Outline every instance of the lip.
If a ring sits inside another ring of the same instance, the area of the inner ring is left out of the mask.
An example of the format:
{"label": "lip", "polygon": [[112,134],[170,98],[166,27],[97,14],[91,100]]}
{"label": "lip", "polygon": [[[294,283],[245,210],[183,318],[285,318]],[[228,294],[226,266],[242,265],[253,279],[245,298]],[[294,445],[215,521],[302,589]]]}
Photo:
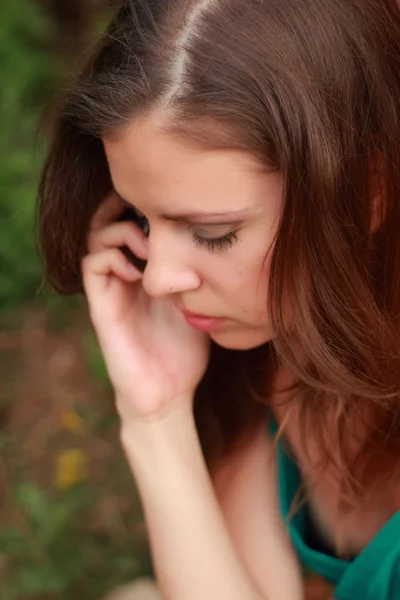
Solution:
{"label": "lip", "polygon": [[203,331],[211,331],[219,328],[226,322],[226,318],[212,317],[204,315],[195,314],[185,310],[181,310],[188,324],[194,328]]}

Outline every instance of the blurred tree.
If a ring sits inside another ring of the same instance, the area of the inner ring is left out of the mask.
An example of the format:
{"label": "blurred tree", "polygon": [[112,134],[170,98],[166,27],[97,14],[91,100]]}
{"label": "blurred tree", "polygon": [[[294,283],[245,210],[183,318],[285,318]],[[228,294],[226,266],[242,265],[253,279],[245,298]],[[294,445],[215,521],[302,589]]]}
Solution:
{"label": "blurred tree", "polygon": [[37,146],[36,157],[34,150],[38,111],[54,94],[55,84],[55,71],[49,51],[51,35],[48,23],[38,7],[29,0],[20,0],[16,2],[3,2],[0,9],[0,71],[2,75],[2,84],[0,88],[0,112],[1,116],[0,141],[0,306],[13,305],[18,301],[34,298],[41,278],[41,268],[35,252],[34,233],[34,213],[37,178],[42,156],[41,147]]}
{"label": "blurred tree", "polygon": [[85,48],[87,35],[91,33],[98,28],[93,24],[98,16],[102,17],[104,13],[108,13],[109,10],[115,8],[122,0],[35,0],[43,6],[47,13],[52,19],[55,25],[57,45],[57,52],[67,59],[80,53],[81,50]]}
{"label": "blurred tree", "polygon": [[88,38],[103,28],[111,9],[119,0],[19,0],[15,2],[0,2],[0,70],[1,74],[0,101],[1,127],[0,133],[0,306],[15,306],[16,302],[31,301],[35,296],[42,278],[40,263],[35,250],[34,219],[36,187],[44,152],[43,145],[35,144],[38,116],[55,95],[63,76],[74,64],[74,59],[87,44]]}
{"label": "blurred tree", "polygon": [[93,14],[96,7],[96,0],[39,0],[40,2],[55,24],[57,51],[63,55],[70,55],[80,51],[82,47],[85,34],[89,31]]}

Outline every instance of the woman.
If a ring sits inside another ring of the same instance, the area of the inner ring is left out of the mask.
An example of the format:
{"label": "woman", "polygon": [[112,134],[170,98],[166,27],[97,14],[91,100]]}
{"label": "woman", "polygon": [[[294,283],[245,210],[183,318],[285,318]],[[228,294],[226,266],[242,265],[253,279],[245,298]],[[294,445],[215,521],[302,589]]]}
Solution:
{"label": "woman", "polygon": [[63,98],[40,188],[39,225],[48,278],[60,292],[84,291],[114,390],[121,421],[121,440],[142,498],[161,598],[169,600],[297,600],[304,596],[300,562],[335,586],[335,597],[342,600],[399,598],[400,471],[399,450],[400,348],[399,325],[400,293],[400,18],[394,0],[130,0],[121,7],[72,89]]}

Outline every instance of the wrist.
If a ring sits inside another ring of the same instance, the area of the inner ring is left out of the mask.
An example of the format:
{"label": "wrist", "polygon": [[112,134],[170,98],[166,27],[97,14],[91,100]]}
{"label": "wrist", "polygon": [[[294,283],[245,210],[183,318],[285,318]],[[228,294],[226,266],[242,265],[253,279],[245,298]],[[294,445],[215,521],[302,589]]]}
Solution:
{"label": "wrist", "polygon": [[156,447],[165,444],[171,445],[181,439],[188,432],[192,433],[195,429],[194,417],[192,408],[193,402],[193,398],[181,397],[156,412],[127,419],[122,419],[120,437],[123,448],[129,454],[135,454],[149,447]]}
{"label": "wrist", "polygon": [[123,429],[139,429],[157,425],[157,424],[171,421],[175,414],[183,414],[187,412],[191,412],[193,408],[193,395],[187,394],[183,394],[176,396],[173,400],[157,399],[158,400],[146,398],[142,403],[133,402],[129,396],[116,394],[115,399],[115,404],[121,420],[121,425]]}

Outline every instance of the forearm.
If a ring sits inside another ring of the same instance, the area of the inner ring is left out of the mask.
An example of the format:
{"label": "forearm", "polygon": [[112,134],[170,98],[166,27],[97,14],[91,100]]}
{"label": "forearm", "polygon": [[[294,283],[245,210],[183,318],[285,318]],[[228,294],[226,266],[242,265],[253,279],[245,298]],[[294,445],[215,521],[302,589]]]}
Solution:
{"label": "forearm", "polygon": [[259,591],[243,565],[232,541],[218,503],[203,457],[192,413],[189,407],[171,412],[161,419],[129,426],[123,430],[122,441],[135,478],[143,504],[157,577],[163,599],[168,600],[260,600],[268,600]]}

